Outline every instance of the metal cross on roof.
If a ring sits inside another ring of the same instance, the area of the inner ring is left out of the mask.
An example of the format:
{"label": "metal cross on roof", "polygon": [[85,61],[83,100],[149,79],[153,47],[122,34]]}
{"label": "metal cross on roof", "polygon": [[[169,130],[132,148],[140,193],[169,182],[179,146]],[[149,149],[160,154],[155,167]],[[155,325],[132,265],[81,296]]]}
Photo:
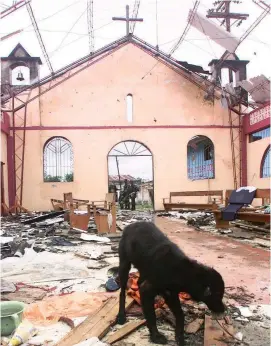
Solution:
{"label": "metal cross on roof", "polygon": [[129,15],[129,5],[126,5],[126,17],[112,17],[112,20],[115,20],[126,21],[126,35],[128,36],[130,33],[129,27],[129,23],[132,21],[133,22],[143,22],[143,19],[141,18],[130,18]]}

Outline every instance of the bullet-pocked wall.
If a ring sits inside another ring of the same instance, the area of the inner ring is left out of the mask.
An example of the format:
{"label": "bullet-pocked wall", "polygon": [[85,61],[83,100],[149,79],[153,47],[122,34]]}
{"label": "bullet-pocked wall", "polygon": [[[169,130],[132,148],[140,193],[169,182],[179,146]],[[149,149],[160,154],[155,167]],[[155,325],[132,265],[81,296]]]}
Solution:
{"label": "bullet-pocked wall", "polygon": [[[108,178],[107,155],[114,145],[125,140],[137,141],[147,146],[153,154],[155,209],[163,209],[162,198],[168,196],[170,191],[193,190],[224,189],[233,188],[232,165],[228,113],[221,106],[219,101],[212,103],[204,100],[204,92],[186,78],[161,62],[151,71],[157,60],[133,44],[129,43],[101,59],[44,94],[29,104],[27,108],[27,121],[24,174],[23,205],[31,210],[45,210],[50,208],[50,198],[61,198],[64,192],[72,192],[76,198],[94,200],[103,199],[108,188]],[[51,138],[59,135],[69,140],[73,149],[74,182],[43,182],[43,151],[45,143]],[[196,135],[206,136],[213,142],[215,156],[214,163],[215,175],[214,179],[190,180],[187,173],[187,143]],[[126,98],[129,93],[133,96],[133,120],[128,122],[126,112]],[[42,91],[47,86],[41,86]]]}

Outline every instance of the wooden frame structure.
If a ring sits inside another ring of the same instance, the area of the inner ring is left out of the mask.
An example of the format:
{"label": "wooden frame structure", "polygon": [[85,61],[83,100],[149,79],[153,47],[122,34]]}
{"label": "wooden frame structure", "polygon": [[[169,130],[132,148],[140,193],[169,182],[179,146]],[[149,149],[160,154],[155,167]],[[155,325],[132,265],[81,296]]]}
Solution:
{"label": "wooden frame structure", "polygon": [[[265,223],[270,223],[270,214],[258,213],[256,212],[257,208],[247,208],[243,207],[238,213],[237,211],[237,215],[236,219],[247,221]],[[214,215],[216,223],[216,228],[229,228],[230,224],[230,222],[222,219],[222,211],[220,210],[213,210]],[[262,199],[262,204],[264,204],[266,200],[270,200],[270,189],[257,189],[256,192],[254,199],[256,198],[258,199]],[[225,205],[226,207],[229,203],[229,198],[231,194],[234,190],[226,190],[225,197]]]}
{"label": "wooden frame structure", "polygon": [[[170,194],[169,198],[164,198],[163,201],[164,208],[167,212],[168,211],[175,209],[175,210],[188,209],[209,210],[213,210],[217,208],[217,206],[215,198],[213,198],[213,202],[211,203],[186,203],[182,202],[178,203],[172,201],[173,196],[174,197],[183,197],[187,196],[192,197],[203,196],[214,197],[218,197],[222,200],[220,201],[223,202],[223,190],[212,190],[208,191],[190,191],[174,192],[170,192]],[[170,200],[167,203],[166,200]]]}
{"label": "wooden frame structure", "polygon": [[[106,200],[98,201],[92,201],[90,204],[92,212],[93,210],[94,218],[98,231],[98,233],[116,233],[116,208],[115,197],[114,193],[107,193],[105,199]],[[109,214],[112,218],[110,223],[109,221]]]}
{"label": "wooden frame structure", "polygon": [[1,203],[1,204],[3,211],[3,215],[1,216],[5,216],[13,214],[13,213],[17,215],[19,213],[23,213],[21,212],[28,213],[30,216],[31,214],[31,212],[27,209],[22,206],[19,202],[19,200],[16,196],[14,206],[13,206],[9,208],[5,202]]}
{"label": "wooden frame structure", "polygon": [[[66,210],[66,214],[65,218],[69,221],[71,227],[85,232],[88,228],[89,221],[92,215],[93,217],[99,233],[116,233],[116,205],[114,199],[114,194],[110,193],[106,194],[105,200],[101,201],[93,201],[89,203],[89,200],[84,200],[76,199],[72,197],[72,193],[64,193],[63,200],[51,199],[54,210]],[[86,207],[86,210],[78,210],[78,207]]]}
{"label": "wooden frame structure", "polygon": [[[67,217],[69,220],[71,229],[72,228],[76,228],[85,231],[88,229],[88,225],[91,215],[91,209],[89,204],[87,203],[88,201],[79,200],[77,199],[73,199],[72,194],[73,193],[64,193],[63,204],[63,210],[67,210],[68,215]],[[86,206],[87,208],[86,212],[80,213],[79,214],[77,210],[79,206]]]}
{"label": "wooden frame structure", "polygon": [[[72,199],[72,204],[76,207],[74,208],[78,208],[83,205],[87,205],[89,202],[89,200],[84,200],[73,198],[72,197],[71,193],[65,193],[64,196],[63,200],[55,199],[51,199],[51,203],[55,211],[63,210],[68,209],[65,207],[65,203],[67,204],[67,202],[71,203],[71,197]],[[68,199],[69,200],[65,202],[65,196],[65,194]]]}

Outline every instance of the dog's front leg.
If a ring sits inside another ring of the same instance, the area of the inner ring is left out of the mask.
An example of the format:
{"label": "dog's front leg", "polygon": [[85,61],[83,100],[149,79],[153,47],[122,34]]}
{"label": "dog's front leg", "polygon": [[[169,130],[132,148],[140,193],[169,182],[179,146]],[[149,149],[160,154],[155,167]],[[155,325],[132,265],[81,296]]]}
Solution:
{"label": "dog's front leg", "polygon": [[162,296],[164,296],[166,303],[172,312],[175,317],[176,321],[175,334],[176,341],[178,346],[184,346],[184,315],[180,302],[178,293],[167,292]]}
{"label": "dog's front leg", "polygon": [[150,333],[150,338],[153,343],[160,344],[166,344],[167,340],[165,336],[158,331],[156,321],[156,317],[154,307],[154,302],[156,294],[155,290],[153,288],[148,282],[145,281],[141,284],[140,289],[140,294],[142,307],[143,311],[146,321],[146,323]]}
{"label": "dog's front leg", "polygon": [[117,323],[120,324],[125,324],[126,320],[125,304],[126,290],[129,273],[130,267],[131,269],[131,264],[128,262],[120,259],[119,275],[121,291],[120,290],[119,307],[119,312],[117,318]]}

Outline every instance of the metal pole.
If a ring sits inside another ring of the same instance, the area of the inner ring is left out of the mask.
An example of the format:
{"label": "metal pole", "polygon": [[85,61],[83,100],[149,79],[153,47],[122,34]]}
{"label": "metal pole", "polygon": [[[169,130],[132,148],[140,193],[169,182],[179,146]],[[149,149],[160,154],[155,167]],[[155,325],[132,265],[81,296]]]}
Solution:
{"label": "metal pole", "polygon": [[129,33],[129,5],[126,5],[126,34],[128,37]]}
{"label": "metal pole", "polygon": [[114,158],[116,158],[116,162],[118,174],[119,180],[120,190],[121,188],[121,183],[119,169],[119,165],[117,156]]}

